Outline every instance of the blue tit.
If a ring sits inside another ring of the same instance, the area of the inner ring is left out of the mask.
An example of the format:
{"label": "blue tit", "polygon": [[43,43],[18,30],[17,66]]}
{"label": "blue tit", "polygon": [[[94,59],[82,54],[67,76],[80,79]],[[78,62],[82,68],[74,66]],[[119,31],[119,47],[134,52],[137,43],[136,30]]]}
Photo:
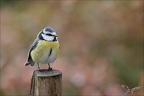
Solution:
{"label": "blue tit", "polygon": [[35,62],[36,63],[38,64],[38,69],[40,69],[39,64],[44,64],[48,64],[49,67],[48,70],[52,70],[51,66],[50,68],[50,63],[54,62],[57,57],[59,53],[59,44],[56,32],[50,27],[47,27],[45,28],[41,31],[38,33],[37,37],[34,41],[29,50],[28,54],[27,63],[26,61],[25,66],[32,65],[30,66],[34,66]]}

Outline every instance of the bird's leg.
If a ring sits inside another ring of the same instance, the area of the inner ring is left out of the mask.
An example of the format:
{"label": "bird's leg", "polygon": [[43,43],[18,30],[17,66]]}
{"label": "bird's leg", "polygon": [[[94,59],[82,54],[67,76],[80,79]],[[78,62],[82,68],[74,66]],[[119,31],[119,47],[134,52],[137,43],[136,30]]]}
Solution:
{"label": "bird's leg", "polygon": [[48,69],[50,71],[53,69],[51,68],[49,62],[48,65],[49,66]]}
{"label": "bird's leg", "polygon": [[39,63],[37,63],[38,65],[38,70],[41,70],[39,66]]}

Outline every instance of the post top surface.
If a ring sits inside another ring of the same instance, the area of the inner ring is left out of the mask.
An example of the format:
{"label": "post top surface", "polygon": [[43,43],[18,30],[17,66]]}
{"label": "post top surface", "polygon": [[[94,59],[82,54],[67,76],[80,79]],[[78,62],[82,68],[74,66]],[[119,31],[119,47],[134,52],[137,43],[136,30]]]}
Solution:
{"label": "post top surface", "polygon": [[35,70],[34,73],[39,77],[45,77],[54,76],[62,74],[62,72],[58,70],[53,69],[50,71],[46,69],[43,69],[39,70]]}

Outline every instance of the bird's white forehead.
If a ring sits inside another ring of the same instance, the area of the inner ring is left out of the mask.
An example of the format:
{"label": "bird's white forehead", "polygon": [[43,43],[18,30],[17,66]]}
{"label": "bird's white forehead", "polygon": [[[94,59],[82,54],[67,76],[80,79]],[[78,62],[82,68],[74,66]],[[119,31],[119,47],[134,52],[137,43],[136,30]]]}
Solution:
{"label": "bird's white forehead", "polygon": [[56,32],[52,32],[51,34],[53,35],[57,35]]}

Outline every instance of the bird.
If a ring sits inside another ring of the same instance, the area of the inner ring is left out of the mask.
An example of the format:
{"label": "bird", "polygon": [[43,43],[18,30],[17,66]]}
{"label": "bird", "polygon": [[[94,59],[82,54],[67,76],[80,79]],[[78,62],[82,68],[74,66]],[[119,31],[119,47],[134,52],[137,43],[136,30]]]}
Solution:
{"label": "bird", "polygon": [[25,66],[32,65],[30,66],[34,66],[36,62],[38,65],[38,69],[41,70],[39,64],[48,64],[48,70],[50,71],[53,69],[50,67],[50,63],[54,62],[56,59],[59,53],[60,46],[58,41],[58,37],[56,33],[52,28],[48,26],[49,27],[46,27],[38,33],[37,37],[36,38],[30,47],[29,51],[28,52],[27,63],[26,61]]}

